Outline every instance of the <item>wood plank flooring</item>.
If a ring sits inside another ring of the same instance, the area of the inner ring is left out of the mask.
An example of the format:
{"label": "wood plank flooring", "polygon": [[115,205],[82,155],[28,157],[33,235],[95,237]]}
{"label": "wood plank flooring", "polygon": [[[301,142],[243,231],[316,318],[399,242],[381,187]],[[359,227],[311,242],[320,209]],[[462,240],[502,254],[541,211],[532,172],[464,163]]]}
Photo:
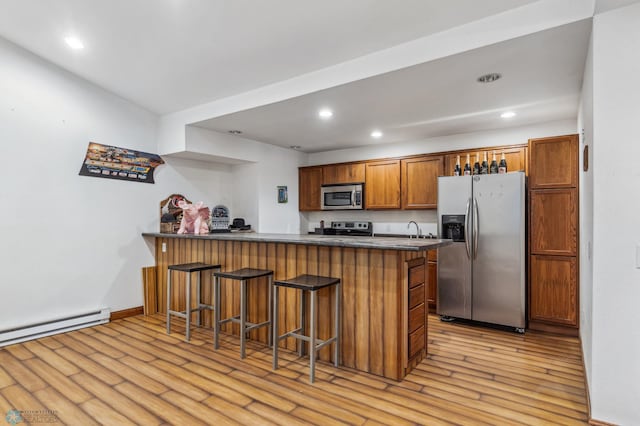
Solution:
{"label": "wood plank flooring", "polygon": [[172,320],[172,335],[166,336],[163,316],[131,317],[100,326],[15,345],[0,349],[0,414],[3,418],[10,409],[22,411],[23,422],[37,424],[47,420],[56,424],[83,425],[101,424],[112,425],[208,424],[223,425],[335,425],[514,425],[576,425],[588,423],[580,348],[577,339],[529,332],[524,336],[467,325],[442,323],[434,316],[429,317],[429,355],[401,383],[322,362],[317,365],[315,384],[308,384],[308,359],[299,359],[291,352],[281,351],[280,370],[271,371],[271,351],[261,343],[250,343],[246,360],[240,360],[237,337],[221,336],[221,350],[213,351],[211,329],[193,329],[191,343],[183,342],[183,327],[179,320]]}

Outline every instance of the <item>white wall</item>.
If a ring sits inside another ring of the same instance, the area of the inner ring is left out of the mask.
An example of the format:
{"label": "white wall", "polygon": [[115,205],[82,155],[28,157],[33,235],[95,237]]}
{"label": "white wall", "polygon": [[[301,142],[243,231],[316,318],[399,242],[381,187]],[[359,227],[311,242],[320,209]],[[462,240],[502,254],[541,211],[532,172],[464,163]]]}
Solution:
{"label": "white wall", "polygon": [[592,251],[593,237],[593,175],[594,165],[593,110],[593,38],[591,38],[584,73],[577,132],[580,134],[580,143],[579,147],[581,154],[587,145],[589,151],[588,166],[588,171],[583,172],[583,155],[579,155],[579,196],[580,206],[579,210],[580,236],[579,256],[580,260],[579,282],[580,286],[579,296],[580,314],[580,335],[587,382],[591,384],[592,370],[592,359],[593,273]]}
{"label": "white wall", "polygon": [[0,155],[2,159],[0,195],[5,206],[0,210],[0,269],[2,273],[0,280],[0,329],[22,325],[99,307],[119,310],[142,305],[141,267],[155,264],[153,250],[140,234],[159,229],[159,201],[173,192],[180,192],[195,201],[225,198],[217,194],[229,194],[232,183],[231,166],[172,159],[156,170],[156,185],[87,177],[78,175],[89,141],[155,152],[157,117],[44,61],[0,38]]}
{"label": "white wall", "polygon": [[640,154],[640,145],[637,126],[640,115],[640,103],[638,99],[640,92],[640,24],[640,3],[594,16],[593,41],[593,122],[594,126],[593,203],[593,343],[591,385],[592,418],[623,425],[639,425],[640,419],[640,325],[640,270],[635,266],[636,245],[640,243],[640,170],[636,164]]}
{"label": "white wall", "polygon": [[[480,147],[522,144],[526,144],[530,138],[569,134],[576,133],[576,120],[561,120],[556,121],[496,130],[485,131],[434,138],[411,142],[392,144],[373,145],[365,147],[308,154],[308,165],[325,164],[341,162],[404,156],[410,155]],[[318,226],[321,220],[325,220],[325,226],[329,226],[331,221],[340,220],[361,220],[374,222],[374,233],[407,234],[415,233],[415,228],[408,229],[407,225],[410,220],[416,221],[424,234],[430,233],[437,234],[437,215],[435,210],[385,211],[366,211],[309,212],[302,214],[306,220],[306,227],[303,221],[302,226],[304,230],[312,231]]]}

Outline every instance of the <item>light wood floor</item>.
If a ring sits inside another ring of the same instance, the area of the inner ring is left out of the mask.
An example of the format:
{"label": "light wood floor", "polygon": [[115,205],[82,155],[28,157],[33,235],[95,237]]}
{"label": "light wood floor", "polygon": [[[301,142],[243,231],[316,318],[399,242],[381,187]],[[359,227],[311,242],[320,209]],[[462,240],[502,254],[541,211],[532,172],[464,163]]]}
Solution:
{"label": "light wood floor", "polygon": [[222,336],[220,351],[213,351],[211,329],[196,329],[189,344],[183,342],[178,319],[170,337],[165,334],[163,317],[137,316],[95,327],[0,349],[0,424],[10,409],[23,410],[25,420],[43,421],[43,417],[28,417],[41,413],[55,416],[56,424],[84,425],[165,424],[193,425],[202,424],[283,424],[431,425],[450,424],[551,424],[556,425],[587,424],[586,403],[580,349],[577,339],[551,336],[530,331],[524,336],[484,328],[442,323],[433,315],[429,320],[429,356],[402,383],[318,363],[316,383],[308,384],[308,360],[297,360],[292,353],[282,352],[281,369],[271,371],[271,353],[262,345],[250,345],[246,360],[240,360],[237,338]]}

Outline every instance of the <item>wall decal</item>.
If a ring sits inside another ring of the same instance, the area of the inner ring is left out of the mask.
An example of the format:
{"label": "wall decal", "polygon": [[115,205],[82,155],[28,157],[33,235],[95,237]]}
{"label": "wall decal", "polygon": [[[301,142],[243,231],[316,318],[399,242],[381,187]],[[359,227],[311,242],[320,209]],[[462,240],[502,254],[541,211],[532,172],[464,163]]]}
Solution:
{"label": "wall decal", "polygon": [[88,146],[86,156],[80,171],[78,175],[85,176],[90,176],[133,181],[148,183],[154,183],[153,173],[156,167],[166,162],[158,155],[124,148],[99,144],[91,141]]}

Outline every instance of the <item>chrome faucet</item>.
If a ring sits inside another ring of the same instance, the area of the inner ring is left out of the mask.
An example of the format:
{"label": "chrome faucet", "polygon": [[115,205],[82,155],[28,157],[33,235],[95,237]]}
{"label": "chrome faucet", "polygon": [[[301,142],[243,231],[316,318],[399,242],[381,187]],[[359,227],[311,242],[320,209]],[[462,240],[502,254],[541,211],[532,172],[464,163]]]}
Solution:
{"label": "chrome faucet", "polygon": [[[418,225],[415,221],[411,220],[413,221],[409,221],[407,228],[409,229],[410,228],[412,223],[416,226],[416,231],[415,238],[420,238],[421,232],[421,231]],[[410,234],[409,238],[413,238]]]}

